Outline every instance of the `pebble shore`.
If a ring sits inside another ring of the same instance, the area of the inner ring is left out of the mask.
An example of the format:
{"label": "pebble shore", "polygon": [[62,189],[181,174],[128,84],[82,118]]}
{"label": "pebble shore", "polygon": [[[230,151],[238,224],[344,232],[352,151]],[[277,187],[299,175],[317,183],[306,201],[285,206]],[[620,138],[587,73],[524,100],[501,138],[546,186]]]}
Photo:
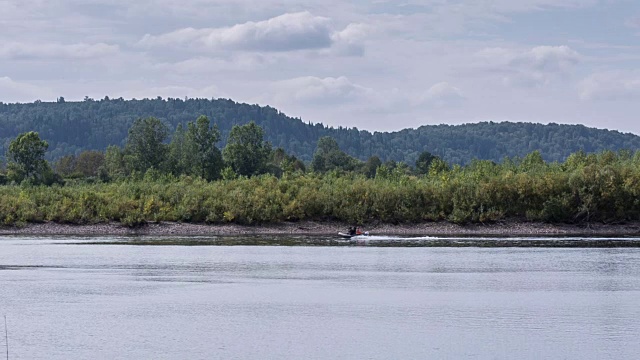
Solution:
{"label": "pebble shore", "polygon": [[[164,222],[147,224],[136,228],[132,228],[116,223],[108,223],[85,225],[74,225],[49,222],[28,224],[22,227],[0,227],[0,235],[154,235],[158,236],[171,235],[247,235],[286,234],[331,235],[348,228],[349,224],[330,222],[319,222],[306,221],[250,226],[231,224],[199,224]],[[509,236],[526,235],[530,236],[577,235],[591,236],[604,235],[610,236],[619,235],[640,235],[640,222],[610,225],[604,224],[583,224],[579,225],[535,223],[516,221],[507,221],[499,223],[486,224],[458,225],[446,222],[428,222],[416,224],[372,224],[363,226],[362,229],[372,234],[385,235],[402,234],[409,235],[484,235]]]}

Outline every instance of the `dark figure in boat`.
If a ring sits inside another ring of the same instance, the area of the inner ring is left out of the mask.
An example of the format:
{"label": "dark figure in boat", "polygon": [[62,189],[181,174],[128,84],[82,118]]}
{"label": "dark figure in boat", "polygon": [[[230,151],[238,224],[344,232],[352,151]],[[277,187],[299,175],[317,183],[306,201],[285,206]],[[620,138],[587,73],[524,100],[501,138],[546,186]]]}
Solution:
{"label": "dark figure in boat", "polygon": [[357,235],[361,235],[363,234],[359,227],[357,227],[353,226],[355,227],[350,227],[349,231],[349,235],[353,236]]}

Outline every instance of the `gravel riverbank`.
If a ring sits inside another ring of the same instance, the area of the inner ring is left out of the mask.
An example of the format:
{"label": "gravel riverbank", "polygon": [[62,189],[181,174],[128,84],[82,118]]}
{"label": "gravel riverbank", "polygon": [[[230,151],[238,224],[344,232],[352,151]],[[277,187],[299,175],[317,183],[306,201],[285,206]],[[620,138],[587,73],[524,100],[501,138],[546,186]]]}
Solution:
{"label": "gravel riverbank", "polygon": [[[348,224],[332,222],[306,222],[272,224],[252,226],[244,226],[232,224],[218,224],[214,225],[164,222],[148,224],[137,228],[130,228],[117,223],[82,225],[59,224],[53,222],[29,224],[23,227],[0,227],[0,235],[130,235],[212,235],[289,234],[330,235],[348,228]],[[449,235],[453,236],[476,235],[514,236],[520,235],[539,236],[566,235],[580,235],[591,236],[604,235],[608,236],[621,235],[640,235],[640,222],[613,225],[597,224],[582,225],[550,224],[510,221],[493,224],[458,225],[446,222],[428,222],[417,224],[373,224],[361,227],[372,234],[387,235],[400,234],[423,235]]]}

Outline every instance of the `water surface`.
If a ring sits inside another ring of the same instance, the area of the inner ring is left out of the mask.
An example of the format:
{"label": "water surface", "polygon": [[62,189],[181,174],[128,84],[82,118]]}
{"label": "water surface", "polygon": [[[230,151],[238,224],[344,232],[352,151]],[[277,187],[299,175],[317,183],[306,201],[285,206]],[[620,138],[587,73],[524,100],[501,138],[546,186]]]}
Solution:
{"label": "water surface", "polygon": [[[291,237],[260,237],[249,241],[280,246],[249,246],[240,238],[170,238],[64,237],[0,237],[0,315],[8,315],[10,359],[357,359],[535,359],[548,358],[605,359],[637,359],[640,355],[640,265],[640,248],[438,247],[408,247],[376,246],[375,242],[335,243],[334,239],[301,237],[298,243],[317,246],[291,246]],[[131,246],[152,241],[166,246]],[[4,353],[4,339],[2,335],[0,353]]]}

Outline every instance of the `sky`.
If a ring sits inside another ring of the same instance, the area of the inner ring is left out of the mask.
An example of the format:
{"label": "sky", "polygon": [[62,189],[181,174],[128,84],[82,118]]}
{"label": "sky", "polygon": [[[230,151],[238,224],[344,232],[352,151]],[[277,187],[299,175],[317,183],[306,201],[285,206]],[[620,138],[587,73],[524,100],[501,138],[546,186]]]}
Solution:
{"label": "sky", "polygon": [[52,101],[61,96],[68,100],[115,98],[135,99],[162,97],[229,98],[238,102],[273,106],[287,115],[309,122],[377,131],[392,131],[434,124],[457,124],[484,121],[507,121],[576,124],[640,134],[640,0],[371,0],[135,0],[0,0],[0,102]]}

